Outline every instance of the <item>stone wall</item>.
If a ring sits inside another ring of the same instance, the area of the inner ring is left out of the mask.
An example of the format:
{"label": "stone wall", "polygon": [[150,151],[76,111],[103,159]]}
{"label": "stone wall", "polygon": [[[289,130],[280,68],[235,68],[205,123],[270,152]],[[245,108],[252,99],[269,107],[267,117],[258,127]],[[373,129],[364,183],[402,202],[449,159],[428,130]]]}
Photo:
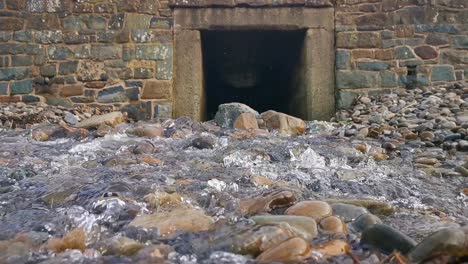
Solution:
{"label": "stone wall", "polygon": [[172,14],[165,0],[0,0],[0,102],[36,102],[40,101],[61,105],[82,104],[113,105],[118,108],[123,108],[136,118],[170,117],[172,112],[171,108],[172,82]]}
{"label": "stone wall", "polygon": [[[171,116],[173,99],[173,13],[167,0],[0,0],[0,102],[43,102],[63,105],[80,104],[111,105],[129,112],[131,116],[141,119]],[[468,79],[468,6],[465,0],[294,0],[273,1],[269,0],[207,0],[208,6],[228,8],[238,5],[251,7],[300,6],[307,8],[335,7],[336,65],[336,88],[337,104],[339,108],[347,107],[358,94],[370,94],[386,92],[396,89]],[[201,3],[198,1],[178,0],[173,3],[175,7],[189,3]]]}
{"label": "stone wall", "polygon": [[337,100],[338,108],[345,108],[349,106],[357,94],[371,94],[389,92],[393,89],[437,84],[441,82],[451,82],[459,80],[468,79],[468,2],[464,0],[337,0],[335,6],[336,50],[336,74]]}

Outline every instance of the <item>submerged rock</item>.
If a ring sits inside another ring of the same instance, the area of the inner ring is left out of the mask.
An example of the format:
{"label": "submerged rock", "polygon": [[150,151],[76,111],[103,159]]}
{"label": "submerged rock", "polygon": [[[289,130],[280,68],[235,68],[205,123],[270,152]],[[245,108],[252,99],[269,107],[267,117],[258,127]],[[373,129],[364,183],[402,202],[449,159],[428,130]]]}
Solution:
{"label": "submerged rock", "polygon": [[389,226],[381,224],[375,224],[365,230],[362,234],[361,239],[361,243],[382,251],[383,253],[388,254],[392,253],[394,251],[398,251],[404,254],[408,253],[416,246],[416,242],[412,239],[404,234],[393,228]]}

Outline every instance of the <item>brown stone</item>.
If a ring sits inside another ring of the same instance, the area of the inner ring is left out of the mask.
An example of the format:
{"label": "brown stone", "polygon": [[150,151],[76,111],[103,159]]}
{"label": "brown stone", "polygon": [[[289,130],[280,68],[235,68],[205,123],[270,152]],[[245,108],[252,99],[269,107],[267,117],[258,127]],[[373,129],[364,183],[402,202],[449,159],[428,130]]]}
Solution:
{"label": "brown stone", "polygon": [[355,22],[357,26],[365,26],[369,25],[374,26],[384,26],[386,21],[386,17],[385,13],[370,13],[372,14],[367,14],[360,16],[356,18]]}
{"label": "brown stone", "polygon": [[252,113],[243,113],[238,116],[234,123],[234,128],[237,129],[247,130],[250,129],[257,129],[259,128],[258,125],[256,118],[256,116]]}
{"label": "brown stone", "polygon": [[23,29],[24,21],[21,19],[13,17],[0,17],[0,30],[5,31],[18,31]]}
{"label": "brown stone", "polygon": [[406,38],[413,37],[414,35],[414,27],[411,25],[400,25],[396,27],[394,32],[395,32],[396,37],[402,38]]}
{"label": "brown stone", "polygon": [[322,230],[328,233],[346,233],[347,231],[346,225],[345,225],[341,219],[335,216],[330,216],[325,218],[320,221],[320,226]]}
{"label": "brown stone", "polygon": [[147,81],[144,86],[142,97],[142,99],[171,99],[172,95],[172,82],[170,81],[150,80],[152,81]]}
{"label": "brown stone", "polygon": [[371,49],[355,49],[353,50],[352,51],[352,58],[355,59],[368,58],[373,59],[374,57],[374,51]]}
{"label": "brown stone", "polygon": [[302,201],[287,209],[285,213],[289,215],[306,216],[310,217],[317,221],[319,221],[324,218],[331,215],[332,213],[332,208],[328,203],[320,201]]}
{"label": "brown stone", "polygon": [[375,53],[375,59],[382,60],[392,60],[394,57],[394,50],[392,49],[376,49],[374,55]]}
{"label": "brown stone", "polygon": [[425,59],[433,59],[438,57],[438,52],[433,47],[429,46],[419,46],[414,49],[415,52],[420,58]]}
{"label": "brown stone", "polygon": [[71,85],[63,86],[60,92],[60,96],[67,97],[74,96],[78,96],[83,94],[83,92],[84,86],[81,84],[77,84],[75,85]]}
{"label": "brown stone", "polygon": [[282,113],[270,110],[261,114],[261,117],[264,121],[267,128],[271,130],[277,130],[280,134],[285,135],[296,135],[303,134],[306,128],[306,125],[304,121],[298,118],[293,117]]}
{"label": "brown stone", "polygon": [[105,87],[107,84],[107,82],[101,81],[93,81],[91,82],[87,82],[85,85],[85,87],[90,88],[95,88],[97,89]]}
{"label": "brown stone", "polygon": [[317,246],[312,249],[315,251],[317,251],[324,255],[329,256],[338,256],[346,254],[346,251],[350,249],[350,245],[344,241],[342,240],[333,240]]}
{"label": "brown stone", "polygon": [[6,0],[6,5],[8,9],[13,10],[24,10],[26,6],[26,0]]}
{"label": "brown stone", "polygon": [[0,102],[3,103],[20,102],[21,100],[20,96],[0,96]]}
{"label": "brown stone", "polygon": [[259,263],[266,263],[279,262],[286,263],[297,262],[301,261],[309,256],[310,252],[310,246],[309,242],[299,237],[295,237],[283,242],[278,245],[271,248],[259,255],[255,260]]}
{"label": "brown stone", "polygon": [[339,32],[336,36],[336,47],[339,48],[380,48],[382,44],[382,41],[379,33],[375,32]]}

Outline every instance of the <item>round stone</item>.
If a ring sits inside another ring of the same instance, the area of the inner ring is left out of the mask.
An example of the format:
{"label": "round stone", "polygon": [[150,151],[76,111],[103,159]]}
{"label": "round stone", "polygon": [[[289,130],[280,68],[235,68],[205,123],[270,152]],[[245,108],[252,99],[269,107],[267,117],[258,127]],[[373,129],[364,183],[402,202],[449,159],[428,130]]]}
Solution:
{"label": "round stone", "polygon": [[412,239],[399,231],[389,226],[381,224],[376,224],[363,231],[361,238],[361,243],[369,246],[372,248],[377,249],[381,251],[385,254],[389,254],[395,251],[398,251],[404,254],[408,253],[416,246],[416,242]]}
{"label": "round stone", "polygon": [[292,206],[286,210],[286,214],[291,215],[303,216],[307,216],[312,218],[317,221],[319,221],[324,218],[331,215],[332,213],[332,209],[330,205],[328,203],[320,201],[302,201]]}
{"label": "round stone", "polygon": [[319,225],[320,225],[321,230],[322,230],[328,233],[347,233],[347,230],[345,225],[340,218],[339,218],[335,216],[330,216],[321,220]]}
{"label": "round stone", "polygon": [[363,214],[354,220],[350,225],[351,229],[356,232],[361,232],[370,227],[376,224],[382,224],[382,221],[376,216],[372,214],[368,213],[364,214]]}
{"label": "round stone", "polygon": [[331,205],[334,213],[334,215],[338,216],[346,222],[350,222],[359,217],[359,216],[368,212],[365,208],[350,204],[340,203],[336,203]]}
{"label": "round stone", "polygon": [[256,260],[260,263],[283,262],[289,263],[292,262],[297,262],[302,260],[308,256],[310,252],[310,246],[309,242],[299,237],[295,237],[288,240],[274,247],[267,250],[258,256]]}

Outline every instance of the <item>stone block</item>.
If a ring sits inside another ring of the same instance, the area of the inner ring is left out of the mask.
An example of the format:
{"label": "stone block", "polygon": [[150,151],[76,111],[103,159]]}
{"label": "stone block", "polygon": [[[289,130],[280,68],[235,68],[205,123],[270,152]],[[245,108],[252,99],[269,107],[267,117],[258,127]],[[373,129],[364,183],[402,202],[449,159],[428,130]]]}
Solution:
{"label": "stone block", "polygon": [[78,80],[86,82],[93,81],[101,81],[105,79],[104,76],[106,73],[104,70],[104,65],[102,62],[82,61],[81,61],[79,65],[79,68],[77,74]]}
{"label": "stone block", "polygon": [[100,60],[106,60],[119,59],[120,57],[121,51],[121,47],[114,45],[107,45],[103,46],[99,45],[93,45],[91,49],[91,55],[93,59]]}
{"label": "stone block", "polygon": [[336,36],[337,47],[340,48],[377,48],[381,47],[382,43],[380,36],[377,32],[339,32]]}
{"label": "stone block", "polygon": [[0,17],[0,31],[18,31],[23,29],[24,24],[24,20],[19,18],[13,17]]}
{"label": "stone block", "polygon": [[24,80],[26,81],[22,81],[12,82],[10,84],[10,94],[12,95],[23,94],[27,94],[32,93],[33,90],[32,85],[33,84],[32,80]]}
{"label": "stone block", "polygon": [[20,42],[31,42],[33,38],[33,36],[32,31],[26,30],[28,31],[18,31],[14,32],[14,40]]}
{"label": "stone block", "polygon": [[21,96],[0,96],[0,103],[10,103],[19,102],[21,98],[19,97]]}
{"label": "stone block", "polygon": [[420,58],[425,60],[428,59],[433,59],[438,57],[438,52],[433,47],[425,45],[426,46],[420,46],[415,48],[414,51]]}
{"label": "stone block", "polygon": [[125,14],[121,13],[123,14],[116,14],[112,16],[110,21],[109,24],[109,29],[118,30],[122,29],[124,25],[125,15]]}
{"label": "stone block", "polygon": [[394,87],[398,86],[398,81],[397,74],[391,71],[382,71],[381,73],[380,71],[381,87]]}
{"label": "stone block", "polygon": [[69,32],[65,33],[63,37],[63,42],[64,40],[65,44],[82,44],[90,42],[90,37],[85,35],[80,34],[76,31],[72,31],[74,32]]}
{"label": "stone block", "polygon": [[1,42],[5,42],[9,41],[12,37],[12,33],[7,31],[0,31],[0,40]]}
{"label": "stone block", "polygon": [[382,47],[384,48],[388,48],[405,45],[410,46],[417,46],[423,44],[424,40],[423,38],[406,38],[402,39],[386,39],[382,40]]}
{"label": "stone block", "polygon": [[427,35],[425,43],[429,45],[437,46],[446,45],[449,43],[449,39],[447,34],[439,33],[431,33]]}
{"label": "stone block", "polygon": [[440,33],[459,34],[460,30],[454,25],[444,24],[437,24],[433,25],[427,24],[418,24],[416,25],[415,26],[415,31],[418,33],[436,32]]}
{"label": "stone block", "polygon": [[42,76],[51,78],[57,75],[56,66],[55,64],[48,64],[40,67],[40,72]]}
{"label": "stone block", "polygon": [[63,34],[61,30],[44,30],[42,31],[36,31],[34,35],[34,38],[36,42],[43,44],[50,44],[59,43],[63,42]]}
{"label": "stone block", "polygon": [[415,58],[414,52],[413,51],[410,47],[406,46],[395,47],[395,58],[398,59],[408,59]]}
{"label": "stone block", "polygon": [[0,68],[7,67],[11,66],[10,65],[10,58],[7,56],[0,56]]}
{"label": "stone block", "polygon": [[452,37],[453,41],[453,44],[454,48],[459,49],[468,49],[468,35],[457,35]]}
{"label": "stone block", "polygon": [[81,45],[75,46],[74,53],[75,54],[75,58],[80,59],[87,59],[91,57],[91,45],[87,44],[85,45]]}
{"label": "stone block", "polygon": [[142,88],[144,86],[144,82],[143,81],[129,80],[130,81],[125,81],[125,86],[128,87],[138,87]]}
{"label": "stone block", "polygon": [[124,22],[124,29],[130,30],[135,29],[149,29],[152,17],[151,15],[132,13],[126,13],[125,19]]}
{"label": "stone block", "polygon": [[384,26],[387,20],[387,16],[386,13],[367,13],[369,14],[364,14],[360,16],[358,16],[355,20],[355,24],[358,26],[366,26],[370,25],[375,26]]}
{"label": "stone block", "polygon": [[116,86],[104,89],[98,92],[97,99],[98,102],[103,103],[109,103],[124,102],[128,101],[128,96],[127,98],[126,92],[123,86],[119,85],[120,86]]}
{"label": "stone block", "polygon": [[72,50],[67,47],[62,46],[58,46],[52,45],[54,46],[49,46],[48,53],[49,54],[49,58],[55,60],[66,60],[72,58],[73,56],[74,55]]}
{"label": "stone block", "polygon": [[94,12],[97,13],[115,13],[116,11],[116,7],[114,4],[110,3],[96,3],[94,7]]}
{"label": "stone block", "polygon": [[172,111],[173,113],[172,105],[164,104],[165,105],[160,104],[162,105],[156,105],[154,108],[154,117],[158,119],[168,119],[172,118]]}
{"label": "stone block", "polygon": [[25,54],[32,55],[36,55],[41,54],[44,50],[44,46],[36,44],[26,44],[23,48]]}
{"label": "stone block", "polygon": [[337,51],[336,49],[335,60],[335,65],[337,69],[349,69],[350,67],[350,59],[351,55],[349,50],[338,49]]}
{"label": "stone block", "polygon": [[375,57],[375,59],[380,60],[393,60],[394,58],[394,50],[392,49],[377,49],[374,51]]}
{"label": "stone block", "polygon": [[77,73],[79,61],[68,61],[66,62],[61,62],[59,65],[59,74],[61,75],[65,75]]}
{"label": "stone block", "polygon": [[76,97],[71,97],[69,98],[73,103],[84,104],[95,102],[94,98],[88,97],[78,96],[74,96]]}
{"label": "stone block", "polygon": [[61,88],[60,92],[60,96],[65,97],[76,96],[83,95],[84,87],[84,85],[82,84],[78,84],[76,85],[66,85]]}
{"label": "stone block", "polygon": [[385,70],[390,68],[390,64],[385,62],[379,61],[371,61],[369,62],[356,62],[356,64],[359,70],[372,71],[380,71]]}
{"label": "stone block", "polygon": [[31,56],[26,56],[19,55],[15,56],[12,56],[11,59],[11,66],[13,67],[30,66],[33,64],[33,57]]}
{"label": "stone block", "polygon": [[128,68],[107,68],[106,71],[107,75],[108,73],[108,78],[112,80],[117,79],[121,80],[125,80],[132,79],[133,77],[133,73],[132,69]]}
{"label": "stone block", "polygon": [[336,84],[339,89],[347,89],[368,88],[372,88],[377,86],[378,80],[378,72],[366,71],[343,71],[339,70],[341,71],[337,71],[336,80]]}
{"label": "stone block", "polygon": [[22,99],[21,101],[25,103],[37,103],[43,101],[40,99],[42,99],[41,97],[30,95],[24,95],[23,97],[22,95]]}
{"label": "stone block", "polygon": [[143,102],[139,103],[131,104],[126,105],[121,108],[121,111],[127,113],[129,117],[135,120],[147,120],[152,118],[153,116],[153,110],[152,103],[150,102]]}
{"label": "stone block", "polygon": [[0,83],[0,95],[8,95],[8,83],[4,82]]}
{"label": "stone block", "polygon": [[171,18],[167,18],[153,17],[150,22],[150,28],[155,29],[172,29],[173,27],[173,19]]}
{"label": "stone block", "polygon": [[61,22],[58,15],[56,14],[51,14],[45,13],[47,14],[29,14],[26,18],[26,29],[43,30],[61,29]]}
{"label": "stone block", "polygon": [[126,95],[128,99],[128,100],[133,101],[139,101],[140,89],[139,87],[134,87],[132,88],[126,89]]}
{"label": "stone block", "polygon": [[453,66],[447,65],[438,65],[432,67],[431,77],[431,81],[455,81]]}
{"label": "stone block", "polygon": [[124,61],[128,61],[136,59],[136,57],[135,48],[130,46],[124,46],[122,52],[122,58]]}
{"label": "stone block", "polygon": [[158,61],[157,66],[156,78],[159,80],[171,80],[173,75],[173,63],[172,58],[170,58],[162,61]]}
{"label": "stone block", "polygon": [[16,68],[0,68],[0,81],[1,81],[22,80],[31,76],[31,71],[29,68],[25,67],[18,67]]}
{"label": "stone block", "polygon": [[173,48],[172,50],[172,45],[166,44],[153,44],[149,45],[137,45],[136,48],[136,57],[137,59],[146,60],[162,60],[166,59],[171,56],[172,56]]}
{"label": "stone block", "polygon": [[42,0],[28,0],[27,6],[27,10],[33,13],[36,13],[45,12],[46,8],[46,1]]}
{"label": "stone block", "polygon": [[151,68],[135,68],[134,73],[134,78],[137,79],[149,79],[154,77],[154,70]]}
{"label": "stone block", "polygon": [[345,90],[342,90],[337,93],[337,108],[340,109],[346,109],[350,108],[355,100],[359,95],[359,93],[357,92]]}
{"label": "stone block", "polygon": [[142,95],[142,99],[163,99],[170,100],[172,97],[172,83],[173,82],[169,81],[151,80],[146,82],[144,86]]}

